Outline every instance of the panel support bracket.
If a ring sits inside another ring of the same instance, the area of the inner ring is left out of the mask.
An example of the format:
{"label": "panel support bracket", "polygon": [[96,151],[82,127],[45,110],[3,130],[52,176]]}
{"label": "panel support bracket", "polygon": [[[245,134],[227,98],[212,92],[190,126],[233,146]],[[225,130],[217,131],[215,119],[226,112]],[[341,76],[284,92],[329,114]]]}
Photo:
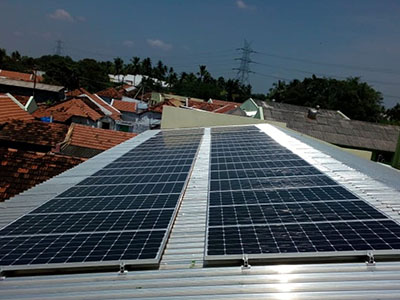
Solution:
{"label": "panel support bracket", "polygon": [[128,273],[128,272],[125,268],[125,264],[126,263],[122,262],[120,264],[119,274],[118,272],[119,275],[124,275]]}
{"label": "panel support bracket", "polygon": [[367,258],[366,265],[369,266],[375,266],[376,264],[376,263],[373,252],[372,251],[368,251],[367,254]]}
{"label": "panel support bracket", "polygon": [[251,265],[249,263],[248,257],[247,255],[243,255],[242,261],[243,259],[243,265],[241,267],[242,270],[247,270],[251,269]]}

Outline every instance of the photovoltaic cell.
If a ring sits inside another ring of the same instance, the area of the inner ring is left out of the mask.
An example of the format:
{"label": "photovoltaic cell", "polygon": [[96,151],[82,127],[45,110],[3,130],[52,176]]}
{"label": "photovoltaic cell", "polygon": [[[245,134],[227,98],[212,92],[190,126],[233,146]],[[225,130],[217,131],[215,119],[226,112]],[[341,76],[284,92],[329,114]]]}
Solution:
{"label": "photovoltaic cell", "polygon": [[211,134],[210,177],[207,224],[206,260],[209,264],[225,261],[236,261],[246,255],[252,259],[279,258],[281,253],[292,258],[313,257],[319,253],[334,257],[344,253],[349,256],[360,255],[365,255],[365,251],[392,250],[400,250],[400,225],[336,182],[278,143],[255,126],[241,126],[243,127],[213,128]]}
{"label": "photovoltaic cell", "polygon": [[118,266],[121,260],[128,265],[144,265],[153,266],[158,264],[171,228],[184,189],[202,137],[203,130],[187,130],[185,135],[163,132],[159,133],[118,158],[104,168],[0,230],[0,266],[4,269],[17,267],[18,270],[37,267],[56,268],[91,267],[95,261],[99,267],[105,262]]}
{"label": "photovoltaic cell", "polygon": [[94,211],[134,210],[141,209],[145,210],[148,209],[174,209],[179,200],[180,194],[178,193],[174,194],[158,194],[121,196],[101,197],[75,198],[56,198],[52,201],[48,202],[31,212],[34,214],[46,213],[69,212]]}

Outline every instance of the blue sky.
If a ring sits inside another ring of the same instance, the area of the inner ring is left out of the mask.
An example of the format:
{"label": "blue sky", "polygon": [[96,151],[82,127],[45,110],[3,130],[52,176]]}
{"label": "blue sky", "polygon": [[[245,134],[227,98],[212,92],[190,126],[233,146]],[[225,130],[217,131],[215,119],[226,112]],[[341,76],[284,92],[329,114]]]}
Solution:
{"label": "blue sky", "polygon": [[400,1],[393,0],[375,1],[363,0],[341,1],[302,1],[222,0],[218,1],[170,0],[111,1],[95,0],[44,1],[0,0],[0,46],[8,51],[19,50],[23,55],[38,56],[54,53],[56,40],[63,40],[63,53],[76,59],[91,57],[100,60],[110,60],[118,56],[127,61],[133,56],[150,57],[154,63],[159,59],[177,71],[197,71],[199,65],[205,64],[213,76],[235,77],[236,73],[232,68],[238,68],[241,53],[236,49],[242,47],[245,38],[249,41],[255,53],[250,57],[254,62],[251,66],[250,82],[254,92],[266,93],[278,79],[302,79],[312,74],[330,76],[340,79],[357,75],[383,93],[387,108],[400,102]]}

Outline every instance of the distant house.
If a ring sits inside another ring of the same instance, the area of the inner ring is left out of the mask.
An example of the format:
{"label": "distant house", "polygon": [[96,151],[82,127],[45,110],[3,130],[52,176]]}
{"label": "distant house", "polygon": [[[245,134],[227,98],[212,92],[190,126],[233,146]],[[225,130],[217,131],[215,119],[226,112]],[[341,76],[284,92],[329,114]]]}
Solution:
{"label": "distant house", "polygon": [[62,142],[63,142],[68,131],[68,126],[63,124],[51,123],[45,123],[40,121],[30,120],[11,120],[0,125],[0,146],[26,150],[45,152],[57,152],[57,146]]}
{"label": "distant house", "polygon": [[28,82],[32,82],[37,81],[35,82],[39,83],[43,81],[43,77],[39,75],[36,75],[36,79],[34,73],[25,73],[13,71],[5,70],[1,70],[0,68],[0,78],[5,78],[15,80],[19,80]]}
{"label": "distant house", "polygon": [[35,111],[37,110],[38,106],[33,96],[14,95],[12,95],[18,102],[24,106],[24,110],[30,113],[31,114]]}
{"label": "distant house", "polygon": [[12,197],[67,170],[85,161],[84,159],[71,157],[53,153],[48,153],[3,147],[0,150],[0,154],[2,167],[0,169],[0,178],[2,178],[0,185],[0,202]]}
{"label": "distant house", "polygon": [[68,133],[60,148],[61,153],[68,155],[90,158],[96,155],[103,151],[115,146],[137,135],[138,134],[123,132],[118,132],[97,128],[93,128],[77,124],[72,124],[69,129]]}
{"label": "distant house", "polygon": [[3,123],[13,119],[24,120],[33,120],[34,118],[25,110],[25,106],[20,103],[17,99],[10,94],[6,93],[8,94],[0,94],[0,123]]}
{"label": "distant house", "polygon": [[44,102],[50,100],[58,101],[64,98],[64,87],[60,86],[45,84],[41,82],[43,80],[41,76],[36,76],[36,80],[34,74],[16,72],[3,70],[0,70],[0,93],[8,93],[21,95],[28,96],[33,96],[37,102]]}
{"label": "distant house", "polygon": [[66,124],[77,123],[95,127],[100,127],[103,119],[110,122],[108,117],[93,103],[89,100],[84,98],[74,98],[72,99],[66,100],[55,105],[51,106],[40,106],[33,114],[34,117],[41,119],[45,119],[54,122],[62,123]]}
{"label": "distant house", "polygon": [[118,124],[122,121],[121,116],[121,112],[101,98],[101,97],[95,94],[90,93],[86,90],[82,88],[78,89],[67,93],[67,98],[72,98],[87,99],[91,101],[101,112],[103,116],[97,123],[96,127],[106,129],[119,130]]}
{"label": "distant house", "polygon": [[[116,83],[124,83],[136,87],[144,80],[142,79],[149,79],[149,77],[150,76],[142,75],[138,75],[140,74],[134,75],[130,74],[126,75],[118,74],[120,75],[115,75],[109,74],[110,81]],[[163,87],[168,87],[169,85],[164,81],[159,80],[155,78],[150,78],[151,79],[155,82],[160,84]]]}
{"label": "distant house", "polygon": [[69,126],[64,124],[52,123],[47,123],[30,119],[28,120],[8,119],[0,124],[0,179],[0,202],[20,193],[83,162],[88,158],[95,155],[135,136],[137,134],[100,129],[73,123]]}
{"label": "distant house", "polygon": [[104,90],[98,92],[95,94],[101,97],[101,98],[109,104],[111,104],[112,100],[115,99],[121,100],[124,95],[124,94],[115,88],[111,87]]}
{"label": "distant house", "polygon": [[84,159],[62,155],[58,153],[59,144],[64,140],[68,130],[68,126],[61,124],[53,124],[30,120],[14,119],[0,124],[0,160],[1,164],[0,173],[0,201],[3,201],[53,177],[71,168],[84,161]]}
{"label": "distant house", "polygon": [[371,153],[371,159],[375,161],[391,162],[396,149],[396,145],[400,132],[400,126],[384,125],[361,121],[351,120],[339,111],[320,109],[313,109],[305,107],[276,102],[248,99],[241,107],[250,116],[253,112],[255,118],[285,123],[288,128],[321,140],[346,148],[367,151]]}

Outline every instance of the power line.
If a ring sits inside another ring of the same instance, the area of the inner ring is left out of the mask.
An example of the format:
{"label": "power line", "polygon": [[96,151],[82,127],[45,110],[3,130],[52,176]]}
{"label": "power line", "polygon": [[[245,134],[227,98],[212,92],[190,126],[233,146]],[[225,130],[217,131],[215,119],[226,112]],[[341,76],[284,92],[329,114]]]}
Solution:
{"label": "power line", "polygon": [[258,54],[281,59],[300,62],[304,63],[311,64],[326,66],[337,67],[349,69],[353,69],[371,72],[373,72],[391,74],[395,74],[399,75],[400,73],[397,71],[392,69],[384,68],[368,67],[352,65],[329,63],[316,61],[300,58],[296,58],[288,56],[284,56],[276,54],[264,52],[258,52],[257,50],[256,54]]}
{"label": "power line", "polygon": [[[273,65],[253,61],[254,64],[268,67],[281,69],[285,70],[298,72],[303,73],[311,74],[324,77],[337,78],[347,79],[348,78],[352,76],[343,76],[330,74],[315,72],[299,69],[293,68],[289,68]],[[373,80],[366,79],[364,80],[373,83],[388,85],[392,85],[399,86],[400,84],[400,83],[392,82],[388,82]],[[354,76],[357,77],[359,76]]]}
{"label": "power line", "polygon": [[259,72],[252,72],[256,75],[257,75],[270,78],[281,80],[288,81],[289,81],[293,79],[289,79],[287,78],[274,75],[261,73]]}

